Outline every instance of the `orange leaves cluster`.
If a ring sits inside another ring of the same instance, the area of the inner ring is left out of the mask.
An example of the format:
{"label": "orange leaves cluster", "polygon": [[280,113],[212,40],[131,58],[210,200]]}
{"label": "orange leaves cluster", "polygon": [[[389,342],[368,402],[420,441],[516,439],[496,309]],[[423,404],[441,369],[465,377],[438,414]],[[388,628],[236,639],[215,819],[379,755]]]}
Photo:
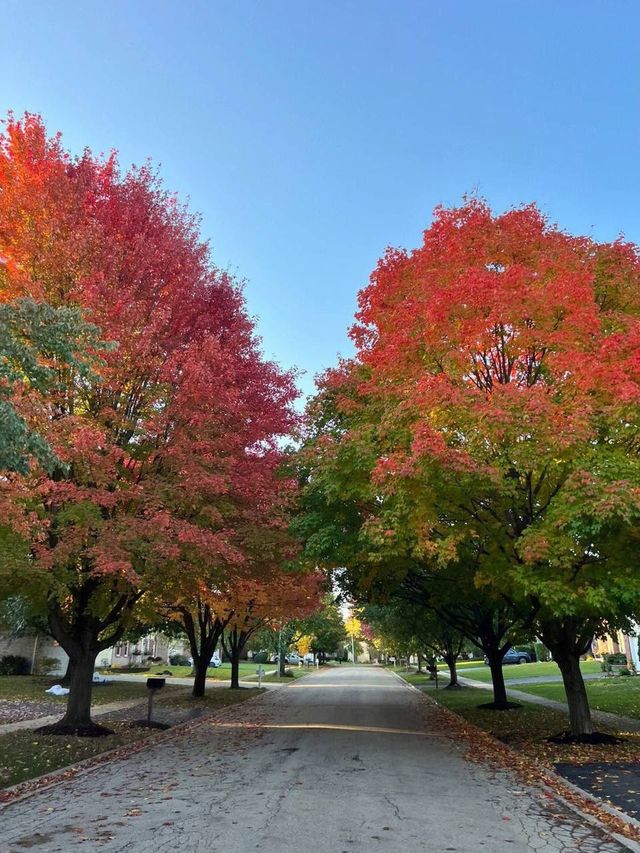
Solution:
{"label": "orange leaves cluster", "polygon": [[373,376],[366,389],[394,399],[414,413],[412,457],[441,456],[447,464],[463,466],[489,464],[503,446],[523,443],[523,422],[528,425],[529,437],[546,447],[561,448],[588,439],[594,427],[590,417],[597,405],[613,405],[640,398],[639,350],[640,336],[640,263],[636,247],[621,241],[606,245],[567,235],[549,224],[535,206],[527,206],[495,217],[485,203],[473,199],[458,209],[438,209],[421,247],[410,253],[390,249],[373,272],[370,285],[361,292],[358,322],[353,332],[361,360]]}

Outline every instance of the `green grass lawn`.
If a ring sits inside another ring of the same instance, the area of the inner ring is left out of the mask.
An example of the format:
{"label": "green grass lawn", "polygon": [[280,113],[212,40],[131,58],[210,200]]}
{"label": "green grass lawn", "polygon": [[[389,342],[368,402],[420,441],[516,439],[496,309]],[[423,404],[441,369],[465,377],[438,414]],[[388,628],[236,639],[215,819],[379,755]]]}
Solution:
{"label": "green grass lawn", "polygon": [[[505,681],[529,677],[554,676],[559,676],[560,672],[556,662],[539,662],[527,664],[516,664],[503,666]],[[469,679],[490,683],[491,675],[489,667],[481,663],[474,662],[473,672],[468,672]],[[581,661],[581,669],[584,674],[601,672],[601,666],[599,661]],[[459,668],[459,674],[464,675],[469,666],[465,666],[469,662],[464,662]]]}
{"label": "green grass lawn", "polygon": [[[149,674],[156,674],[167,670],[171,672],[173,677],[192,677],[193,671],[191,666],[174,666],[161,664],[151,666],[149,670]],[[230,663],[223,663],[219,668],[209,668],[207,672],[207,678],[214,680],[230,680],[231,674],[231,667]],[[244,661],[240,663],[240,679],[256,673],[257,664]],[[271,670],[276,668],[277,664],[261,664],[265,670]],[[116,674],[118,670],[114,669],[112,673]]]}
{"label": "green grass lawn", "polygon": [[[626,717],[640,718],[640,677],[622,677],[618,676],[590,681],[586,681],[586,688],[592,709],[619,714]],[[516,688],[522,691],[558,701],[566,702],[562,683],[550,683],[548,684],[520,685]]]}
{"label": "green grass lawn", "polygon": [[[104,752],[146,739],[152,741],[158,734],[142,728],[133,727],[128,723],[107,721],[106,725],[113,730],[114,734],[99,738],[86,738],[40,735],[33,731],[20,731],[0,736],[0,789],[80,762]],[[185,694],[184,688],[173,688],[171,695],[163,691],[156,701],[179,706],[188,709],[204,706],[210,710],[214,710],[243,702],[263,692],[254,687],[236,690],[212,689],[200,700]],[[142,687],[146,696],[146,687],[142,685],[124,685]],[[105,723],[104,717],[100,722]]]}
{"label": "green grass lawn", "polygon": [[[436,690],[429,688],[427,695],[475,726],[487,732],[500,741],[525,754],[530,758],[551,767],[555,763],[563,761],[582,763],[593,761],[629,762],[636,763],[640,760],[640,733],[623,733],[623,742],[614,746],[561,745],[549,743],[548,738],[568,728],[568,715],[562,712],[522,702],[520,707],[507,711],[497,711],[482,709],[478,706],[490,700],[490,694],[486,690],[478,688],[464,688],[460,690]],[[483,747],[473,739],[473,732],[468,734],[470,750],[476,758],[481,756]],[[616,728],[606,725],[597,725],[600,731],[615,732]],[[415,676],[402,676],[411,683]]]}
{"label": "green grass lawn", "polygon": [[[12,676],[0,676],[0,700],[24,700],[56,703],[64,706],[67,700],[66,696],[56,696],[46,693],[46,689],[56,682],[52,677]],[[113,682],[106,685],[94,685],[92,693],[92,704],[98,705],[138,698],[147,698],[147,689],[145,683],[126,682]],[[185,690],[176,686],[168,688],[172,690]]]}

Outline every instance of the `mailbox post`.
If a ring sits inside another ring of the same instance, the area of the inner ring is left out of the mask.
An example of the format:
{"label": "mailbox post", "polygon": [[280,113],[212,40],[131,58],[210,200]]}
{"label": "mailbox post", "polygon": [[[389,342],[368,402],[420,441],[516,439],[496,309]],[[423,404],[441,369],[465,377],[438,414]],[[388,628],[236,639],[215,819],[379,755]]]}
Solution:
{"label": "mailbox post", "polygon": [[153,699],[156,692],[164,687],[166,682],[166,678],[153,677],[149,677],[146,682],[148,690],[148,704],[147,725],[151,725]]}
{"label": "mailbox post", "polygon": [[261,688],[262,680],[263,675],[264,677],[265,671],[261,664],[259,665],[256,671],[256,673],[258,677],[258,688]]}

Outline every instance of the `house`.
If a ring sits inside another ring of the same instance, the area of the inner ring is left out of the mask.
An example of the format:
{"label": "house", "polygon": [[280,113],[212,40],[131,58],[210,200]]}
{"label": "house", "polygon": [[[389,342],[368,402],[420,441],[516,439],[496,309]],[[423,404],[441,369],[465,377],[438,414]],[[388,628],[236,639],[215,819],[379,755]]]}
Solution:
{"label": "house", "polygon": [[68,657],[58,643],[50,637],[33,635],[14,636],[7,634],[0,634],[0,657],[7,655],[19,655],[31,661],[31,672],[36,673],[42,671],[42,665],[45,658],[54,659],[58,662],[57,669],[52,667],[47,670],[54,674],[63,674],[66,668]]}
{"label": "house", "polygon": [[633,667],[640,672],[640,663],[638,645],[640,637],[640,625],[634,623],[634,631],[627,634],[621,631],[616,632],[615,635],[609,635],[602,639],[596,639],[593,644],[592,649],[595,656],[600,657],[609,654],[618,654],[622,653],[626,656],[628,665]]}
{"label": "house", "polygon": [[[171,639],[159,633],[151,633],[135,642],[122,641],[98,654],[96,661],[96,668],[116,668],[145,664],[149,658],[160,658],[161,662],[168,663],[169,655],[176,654],[190,655],[188,644],[181,640]],[[45,635],[23,635],[18,637],[0,633],[0,657],[7,655],[19,655],[28,659],[31,663],[31,671],[35,674],[43,671],[43,662],[45,658],[58,660],[57,668],[47,667],[47,674],[62,675],[66,670],[68,659],[67,654],[53,638]]]}

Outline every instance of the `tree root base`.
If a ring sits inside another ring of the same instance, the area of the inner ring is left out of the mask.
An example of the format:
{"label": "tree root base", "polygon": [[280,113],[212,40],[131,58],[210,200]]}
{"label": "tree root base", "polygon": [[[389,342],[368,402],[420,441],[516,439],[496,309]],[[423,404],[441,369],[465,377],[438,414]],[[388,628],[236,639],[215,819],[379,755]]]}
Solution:
{"label": "tree root base", "polygon": [[136,720],[131,723],[132,726],[137,727],[153,729],[162,730],[166,730],[172,727],[168,724],[154,721],[140,720]]}
{"label": "tree root base", "polygon": [[558,734],[547,738],[547,742],[558,744],[578,744],[601,745],[616,745],[624,742],[624,739],[616,736],[601,732],[595,732],[587,734],[576,735],[567,730]]}
{"label": "tree root base", "polygon": [[464,689],[462,685],[457,683],[453,684],[450,683],[446,685],[444,689],[456,690],[463,689]]}
{"label": "tree root base", "polygon": [[483,710],[504,711],[519,709],[523,706],[517,703],[508,702],[505,704],[497,704],[494,702],[486,703],[476,706],[479,709]]}
{"label": "tree root base", "polygon": [[109,736],[113,734],[113,730],[95,723],[79,725],[69,723],[59,722],[41,727],[35,730],[37,734],[46,735],[89,737],[93,738]]}

